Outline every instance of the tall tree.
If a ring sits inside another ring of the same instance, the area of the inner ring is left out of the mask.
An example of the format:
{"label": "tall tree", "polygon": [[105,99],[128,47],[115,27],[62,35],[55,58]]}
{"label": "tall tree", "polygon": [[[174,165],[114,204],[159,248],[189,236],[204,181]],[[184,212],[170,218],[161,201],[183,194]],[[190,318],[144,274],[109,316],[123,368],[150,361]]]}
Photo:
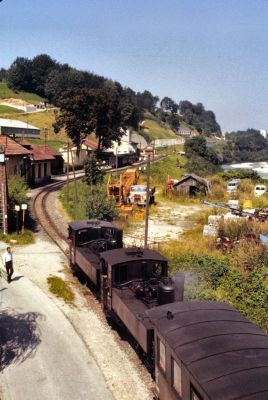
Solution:
{"label": "tall tree", "polygon": [[32,91],[32,76],[31,71],[32,61],[27,58],[21,57],[17,57],[16,59],[11,65],[7,73],[7,83],[10,88],[16,91],[16,90],[21,91],[28,91],[28,92]]}
{"label": "tall tree", "polygon": [[179,106],[175,101],[168,97],[164,97],[161,101],[160,104],[160,106],[164,111],[168,111],[174,114],[176,114],[178,112]]}
{"label": "tall tree", "polygon": [[80,148],[82,140],[89,134],[94,132],[98,142],[98,148],[109,148],[114,140],[120,142],[120,138],[123,136],[124,132],[121,128],[121,116],[119,96],[116,85],[108,81],[101,89],[70,89],[65,91],[60,97],[58,101],[60,112],[56,117],[56,121],[54,125],[55,132],[58,132],[61,128],[65,128],[66,132],[78,149]]}
{"label": "tall tree", "polygon": [[145,91],[141,93],[139,91],[137,94],[137,104],[140,110],[147,110],[152,113],[154,113],[156,109],[156,106],[159,100],[159,97],[151,95],[153,94],[147,90],[145,90]]}
{"label": "tall tree", "polygon": [[50,57],[50,56],[46,54],[42,54],[33,58],[31,63],[32,85],[32,90],[36,93],[41,96],[45,96],[45,84],[48,76],[52,69],[55,69],[57,66],[57,62]]}
{"label": "tall tree", "polygon": [[67,134],[72,141],[77,147],[79,152],[81,145],[83,139],[87,137],[91,132],[91,128],[89,122],[92,117],[92,113],[94,100],[94,94],[87,89],[68,89],[58,98],[58,104],[60,111],[56,116],[55,122],[53,126],[56,133],[60,132],[60,129],[64,128]]}
{"label": "tall tree", "polygon": [[122,116],[120,108],[120,99],[118,90],[115,84],[108,81],[102,88],[98,89],[90,90],[94,97],[92,113],[89,122],[92,131],[94,130],[96,136],[98,140],[98,148],[108,148],[112,146],[112,141],[116,141],[120,142],[120,138],[123,136],[124,132],[121,127],[122,120]]}

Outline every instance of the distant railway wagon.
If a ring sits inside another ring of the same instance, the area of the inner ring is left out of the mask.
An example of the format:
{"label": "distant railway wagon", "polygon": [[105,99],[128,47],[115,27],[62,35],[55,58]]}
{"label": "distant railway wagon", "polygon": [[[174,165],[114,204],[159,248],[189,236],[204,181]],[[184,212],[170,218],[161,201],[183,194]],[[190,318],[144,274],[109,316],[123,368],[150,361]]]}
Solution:
{"label": "distant railway wagon", "polygon": [[105,161],[106,164],[113,168],[117,168],[116,167],[120,168],[129,165],[131,165],[139,160],[138,155],[135,153],[120,154],[116,155],[114,153],[110,152],[98,152],[96,157],[100,160]]}
{"label": "distant railway wagon", "polygon": [[153,368],[155,377],[155,396],[160,400],[268,400],[268,336],[228,304],[210,301],[183,301],[184,274],[177,272],[171,278],[168,272],[169,268],[167,259],[157,252],[148,249],[130,248],[123,248],[121,229],[108,222],[107,221],[78,221],[69,225],[70,262],[72,267],[81,269],[95,286],[99,293],[103,309],[106,315],[113,318],[123,324],[131,334]]}

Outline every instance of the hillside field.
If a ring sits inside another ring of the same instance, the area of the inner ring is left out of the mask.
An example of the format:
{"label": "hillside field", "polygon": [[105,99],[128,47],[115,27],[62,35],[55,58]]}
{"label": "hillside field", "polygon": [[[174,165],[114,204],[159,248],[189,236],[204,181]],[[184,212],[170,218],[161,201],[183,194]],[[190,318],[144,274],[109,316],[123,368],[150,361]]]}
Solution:
{"label": "hillside field", "polygon": [[21,99],[30,103],[36,104],[42,101],[44,100],[39,96],[35,94],[26,92],[15,92],[7,87],[7,84],[4,82],[0,82],[0,98],[4,99],[7,98],[14,98]]}

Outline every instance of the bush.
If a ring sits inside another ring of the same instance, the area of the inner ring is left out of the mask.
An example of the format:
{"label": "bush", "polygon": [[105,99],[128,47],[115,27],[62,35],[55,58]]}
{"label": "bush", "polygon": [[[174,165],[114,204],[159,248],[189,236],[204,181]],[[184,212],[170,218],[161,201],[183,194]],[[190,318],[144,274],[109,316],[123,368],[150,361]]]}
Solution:
{"label": "bush", "polygon": [[243,238],[245,238],[249,235],[255,235],[257,239],[260,233],[266,234],[268,227],[264,224],[260,222],[251,220],[244,218],[241,219],[231,220],[223,221],[225,220],[219,222],[219,226],[218,235],[221,237],[228,237],[232,241],[237,241]]}
{"label": "bush", "polygon": [[216,299],[227,301],[233,305],[238,310],[244,314],[248,318],[267,332],[268,330],[268,287],[266,275],[266,266],[260,265],[255,265],[255,269],[245,276],[239,270],[232,269],[223,278],[216,294]]}
{"label": "bush", "polygon": [[219,176],[215,176],[210,179],[211,191],[209,195],[209,198],[217,201],[224,201],[226,197],[226,185],[222,178],[218,177]]}
{"label": "bush", "polygon": [[86,211],[88,219],[97,219],[111,221],[115,218],[118,214],[115,203],[113,199],[107,198],[106,192],[104,188],[100,186],[96,186],[92,191],[86,203]]}
{"label": "bush", "polygon": [[181,271],[190,270],[194,271],[198,274],[199,278],[199,283],[201,283],[202,289],[209,288],[215,289],[219,286],[221,278],[226,275],[229,269],[229,262],[227,258],[221,259],[212,256],[206,255],[201,255],[190,254],[184,255],[175,256],[173,260],[176,266],[176,269]]}
{"label": "bush", "polygon": [[13,231],[15,229],[16,225],[16,215],[14,208],[16,204],[19,205],[26,203],[26,205],[28,201],[27,199],[27,195],[28,187],[23,178],[20,177],[15,175],[16,176],[11,176],[8,180],[8,208],[9,226],[9,230]]}
{"label": "bush", "polygon": [[218,173],[218,176],[222,178],[223,180],[228,181],[234,179],[250,179],[254,181],[258,181],[261,179],[260,178],[257,172],[249,169],[250,170],[244,169],[237,169],[233,170],[226,170],[222,172]]}

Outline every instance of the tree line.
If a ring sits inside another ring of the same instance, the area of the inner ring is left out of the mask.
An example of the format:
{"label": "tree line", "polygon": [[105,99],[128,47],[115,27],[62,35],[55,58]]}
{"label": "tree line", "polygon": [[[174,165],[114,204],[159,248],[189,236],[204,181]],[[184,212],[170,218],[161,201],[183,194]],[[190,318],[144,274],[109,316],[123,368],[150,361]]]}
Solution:
{"label": "tree line", "polygon": [[263,137],[258,130],[252,129],[248,129],[243,131],[232,132],[226,135],[226,141],[222,147],[221,156],[223,163],[240,162],[255,161],[255,162],[268,160],[268,140]]}
{"label": "tree line", "polygon": [[143,118],[144,110],[157,115],[162,122],[167,122],[174,131],[178,131],[181,121],[184,121],[195,129],[201,134],[207,136],[214,134],[220,134],[220,127],[217,122],[214,113],[205,109],[202,103],[198,103],[195,105],[188,101],[181,101],[177,103],[169,97],[165,97],[161,100],[149,91],[137,92],[128,87],[123,88],[119,82],[113,82],[103,77],[91,72],[78,70],[66,64],[62,64],[55,60],[46,54],[40,54],[31,59],[23,57],[17,57],[8,70],[0,68],[0,80],[5,80],[9,88],[15,91],[23,91],[35,93],[44,98],[56,106],[61,106],[65,92],[71,93],[75,92],[79,94],[79,90],[93,90],[97,91],[109,87],[109,83],[114,85],[117,92],[120,110],[122,114],[123,124],[126,124],[136,129],[139,123]]}

